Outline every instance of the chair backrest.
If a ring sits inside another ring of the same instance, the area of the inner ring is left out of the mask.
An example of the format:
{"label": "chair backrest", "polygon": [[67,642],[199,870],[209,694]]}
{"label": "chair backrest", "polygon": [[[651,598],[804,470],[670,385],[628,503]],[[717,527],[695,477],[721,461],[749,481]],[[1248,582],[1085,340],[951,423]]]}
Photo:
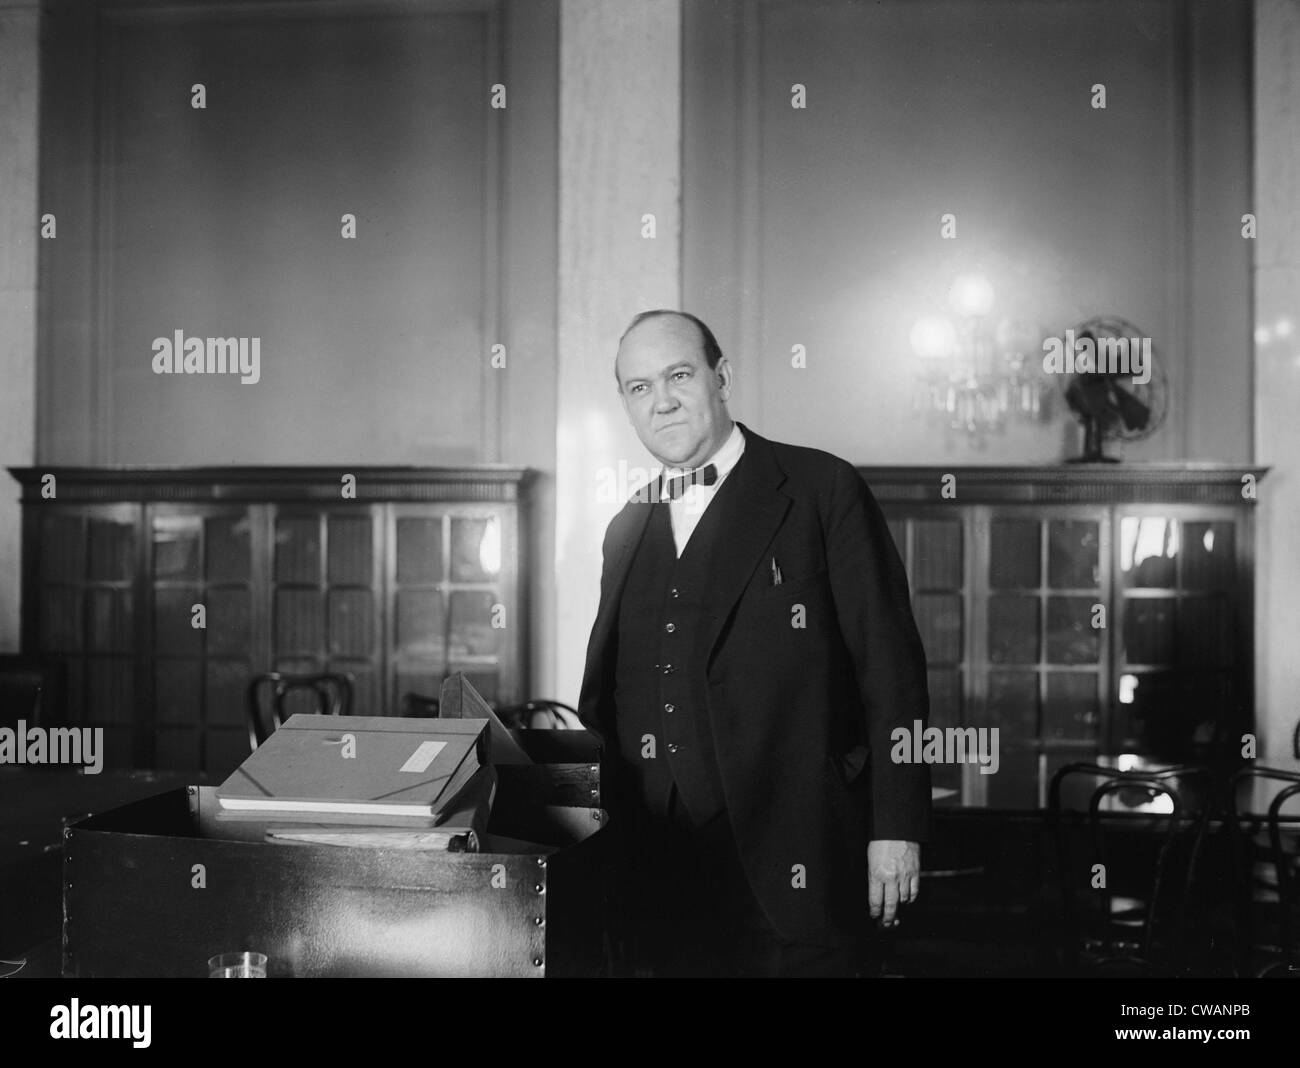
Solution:
{"label": "chair backrest", "polygon": [[1300,795],[1300,782],[1295,782],[1278,792],[1270,804],[1268,812],[1269,839],[1274,866],[1279,904],[1279,924],[1284,962],[1292,973],[1300,967],[1300,948],[1296,936],[1296,912],[1300,905],[1295,868],[1300,860],[1300,852],[1295,845],[1296,831],[1292,828],[1290,836],[1284,840],[1281,823],[1281,810],[1290,799]]}
{"label": "chair backrest", "polygon": [[[1053,777],[1049,793],[1049,822],[1056,840],[1059,888],[1063,921],[1061,932],[1067,965],[1075,964],[1080,943],[1087,937],[1103,946],[1098,962],[1124,962],[1144,971],[1155,967],[1157,925],[1171,925],[1168,942],[1173,952],[1170,964],[1181,966],[1186,945],[1187,909],[1198,858],[1212,806],[1213,782],[1206,769],[1184,764],[1158,770],[1124,770],[1082,762],[1064,766]],[[1070,779],[1091,780],[1085,805],[1067,805],[1063,799]],[[1116,918],[1123,913],[1137,949],[1133,954],[1110,948],[1118,944]],[[1070,847],[1082,826],[1087,826],[1086,865],[1076,867],[1077,850]],[[1116,911],[1118,893],[1130,894],[1138,903],[1133,909]],[[1187,849],[1178,857],[1174,846],[1181,839],[1187,839]],[[1140,863],[1136,855],[1151,856],[1150,863]],[[1120,835],[1125,836],[1127,848],[1118,848]],[[1093,907],[1080,908],[1081,897]],[[1095,871],[1100,877],[1082,881]]]}
{"label": "chair backrest", "polygon": [[401,716],[415,718],[438,718],[440,705],[439,698],[407,691],[401,699]]}
{"label": "chair backrest", "polygon": [[40,657],[15,654],[0,654],[0,726],[15,728],[20,719],[28,726],[61,725],[64,721],[62,703],[64,672],[63,666],[57,661]]}
{"label": "chair backrest", "polygon": [[[290,674],[272,672],[255,676],[249,683],[246,691],[247,719],[250,749],[254,750],[295,711],[311,711],[325,715],[350,715],[352,706],[352,675],[335,673]],[[289,708],[289,700],[308,701],[307,708]]]}
{"label": "chair backrest", "polygon": [[[568,729],[583,729],[574,707],[556,700],[538,698],[520,704],[496,708],[495,712],[505,725],[512,729],[545,728]],[[409,691],[402,695],[400,706],[400,716],[437,718],[442,714],[440,698]]]}
{"label": "chair backrest", "polygon": [[513,728],[520,729],[565,729],[582,730],[583,726],[577,715],[576,709],[569,705],[554,699],[534,698],[521,704],[498,709],[497,713],[503,721]]}
{"label": "chair backrest", "polygon": [[1255,811],[1251,804],[1254,798],[1253,786],[1258,783],[1275,783],[1284,787],[1290,784],[1300,784],[1300,772],[1259,765],[1250,765],[1240,769],[1231,776],[1228,785],[1225,807],[1231,819],[1230,829],[1241,832],[1246,824],[1263,825],[1267,818],[1267,811]]}
{"label": "chair backrest", "polygon": [[[1229,780],[1225,805],[1231,846],[1233,900],[1236,931],[1236,963],[1239,975],[1256,974],[1251,959],[1255,946],[1260,894],[1276,894],[1278,902],[1278,938],[1284,945],[1284,959],[1275,966],[1285,966],[1296,952],[1294,917],[1297,906],[1297,888],[1292,869],[1296,853],[1284,849],[1281,808],[1300,788],[1300,773],[1261,765],[1240,768]],[[1281,787],[1266,807],[1256,791],[1261,784]],[[1267,873],[1271,867],[1274,877],[1270,883]]]}

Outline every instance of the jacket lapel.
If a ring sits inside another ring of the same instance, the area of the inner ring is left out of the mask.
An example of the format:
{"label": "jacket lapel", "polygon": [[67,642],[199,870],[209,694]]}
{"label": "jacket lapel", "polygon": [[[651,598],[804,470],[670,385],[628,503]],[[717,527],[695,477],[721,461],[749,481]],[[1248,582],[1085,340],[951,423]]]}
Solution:
{"label": "jacket lapel", "polygon": [[721,632],[780,526],[792,500],[779,490],[786,478],[769,441],[739,424],[746,440],[745,453],[727,481],[737,480],[728,493],[720,493],[709,508],[710,514],[716,508],[721,509],[714,518],[717,537],[709,586],[709,628],[706,635],[707,667],[711,665]]}
{"label": "jacket lapel", "polygon": [[651,514],[652,504],[630,500],[612,522],[609,558],[604,563],[600,601],[589,644],[584,676],[584,691],[580,699],[580,708],[588,699],[587,686],[593,684],[599,686],[603,676],[610,638],[617,620],[623,590],[635,551],[643,536]]}

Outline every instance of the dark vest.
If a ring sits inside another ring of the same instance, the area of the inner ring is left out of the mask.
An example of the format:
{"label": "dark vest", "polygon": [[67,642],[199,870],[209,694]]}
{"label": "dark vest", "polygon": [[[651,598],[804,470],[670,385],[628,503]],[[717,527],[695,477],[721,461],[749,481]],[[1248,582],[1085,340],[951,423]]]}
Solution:
{"label": "dark vest", "polygon": [[[653,510],[631,564],[620,603],[615,684],[616,728],[620,751],[642,805],[653,817],[665,817],[673,784],[696,827],[724,810],[725,803],[708,714],[705,641],[709,630],[705,596],[712,571],[710,561],[720,540],[716,528],[720,499],[734,486],[735,478],[727,478],[700,519],[680,559],[676,555],[668,503],[646,504]],[[646,735],[654,738],[654,757],[646,758]]]}

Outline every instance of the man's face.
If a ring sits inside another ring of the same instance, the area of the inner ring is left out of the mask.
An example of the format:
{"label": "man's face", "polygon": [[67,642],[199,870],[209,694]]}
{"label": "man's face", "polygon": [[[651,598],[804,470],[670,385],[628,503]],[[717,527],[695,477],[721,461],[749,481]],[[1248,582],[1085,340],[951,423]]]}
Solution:
{"label": "man's face", "polygon": [[708,368],[699,331],[691,321],[665,315],[640,323],[625,337],[617,355],[616,368],[622,401],[641,442],[658,461],[668,466],[691,468],[704,463],[726,439],[733,426],[725,405],[730,391],[730,369],[724,357],[715,368]]}

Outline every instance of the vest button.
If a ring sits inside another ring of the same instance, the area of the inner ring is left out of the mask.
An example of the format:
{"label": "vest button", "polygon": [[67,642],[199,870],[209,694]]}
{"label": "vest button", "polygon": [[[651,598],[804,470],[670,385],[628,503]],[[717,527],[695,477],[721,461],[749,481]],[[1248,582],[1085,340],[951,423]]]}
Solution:
{"label": "vest button", "polygon": [[675,624],[669,621],[665,626],[666,633],[674,633],[676,629]]}
{"label": "vest button", "polygon": [[669,743],[667,748],[670,754],[675,754],[679,751],[680,747],[677,743]]}
{"label": "vest button", "polygon": [[662,670],[664,675],[669,675],[674,673],[674,667],[670,664],[666,664]]}
{"label": "vest button", "polygon": [[672,703],[667,703],[663,706],[664,710],[666,714],[672,714],[675,710],[675,705]]}
{"label": "vest button", "polygon": [[674,587],[670,589],[670,596],[673,598],[677,598],[679,595],[678,588]]}

